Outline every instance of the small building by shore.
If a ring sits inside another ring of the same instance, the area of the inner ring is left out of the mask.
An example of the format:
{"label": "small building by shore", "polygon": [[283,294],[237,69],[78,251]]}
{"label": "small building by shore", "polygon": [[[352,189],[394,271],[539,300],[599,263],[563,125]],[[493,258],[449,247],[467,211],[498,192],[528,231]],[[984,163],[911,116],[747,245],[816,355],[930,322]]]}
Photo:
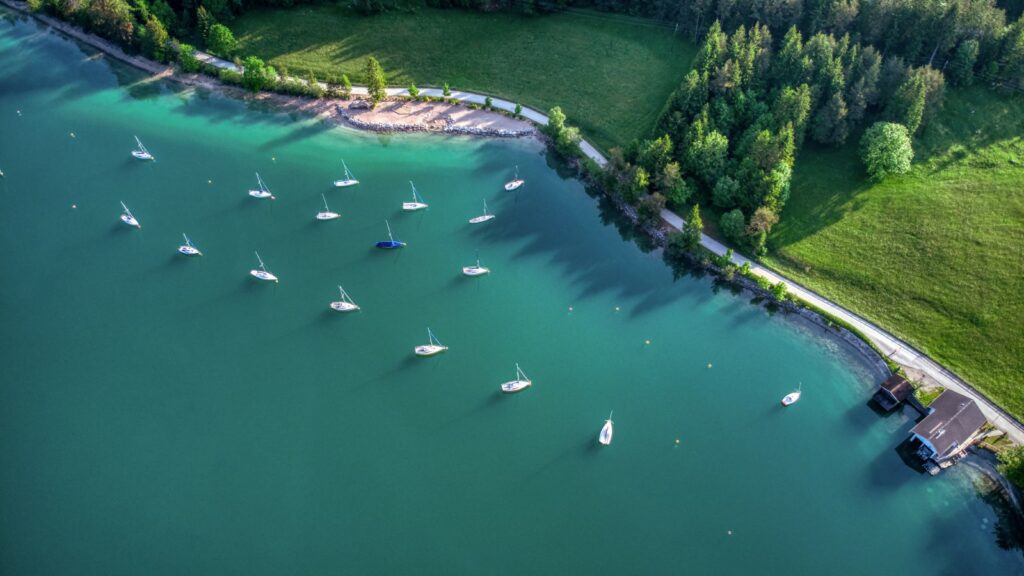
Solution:
{"label": "small building by shore", "polygon": [[965,450],[976,440],[981,429],[987,419],[972,399],[952,391],[946,390],[930,405],[930,413],[911,430],[911,443],[914,447],[925,468],[933,475],[952,465],[965,454]]}
{"label": "small building by shore", "polygon": [[913,395],[913,385],[903,377],[897,374],[893,374],[887,379],[879,385],[878,391],[874,394],[873,399],[884,411],[889,412]]}

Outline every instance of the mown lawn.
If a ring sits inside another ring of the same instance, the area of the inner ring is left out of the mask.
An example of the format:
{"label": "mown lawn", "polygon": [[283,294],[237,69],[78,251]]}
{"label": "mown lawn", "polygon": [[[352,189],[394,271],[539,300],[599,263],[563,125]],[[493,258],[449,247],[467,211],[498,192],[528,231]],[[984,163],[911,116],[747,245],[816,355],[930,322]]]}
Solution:
{"label": "mown lawn", "polygon": [[963,91],[947,91],[944,111],[915,141],[917,156],[911,173],[873,185],[865,181],[854,142],[838,150],[806,149],[797,160],[792,195],[770,240],[773,248],[768,264],[902,336],[962,376],[1018,417],[1024,417],[1024,139],[1024,98],[998,96],[982,88]]}
{"label": "mown lawn", "polygon": [[254,10],[228,23],[239,40],[239,54],[259,56],[276,66],[285,65],[291,74],[311,69],[318,75],[347,73],[355,83],[361,83],[365,58],[372,54],[380,60],[392,85],[440,86],[447,81],[454,88],[493,94],[545,111],[558,104],[597,146],[607,149],[649,135],[669,96],[688,69],[696,48],[661,24],[609,14],[580,12],[532,17],[503,13],[486,14],[459,10],[419,9],[415,12],[395,11],[373,16],[362,16],[343,6],[320,5],[277,10]]}

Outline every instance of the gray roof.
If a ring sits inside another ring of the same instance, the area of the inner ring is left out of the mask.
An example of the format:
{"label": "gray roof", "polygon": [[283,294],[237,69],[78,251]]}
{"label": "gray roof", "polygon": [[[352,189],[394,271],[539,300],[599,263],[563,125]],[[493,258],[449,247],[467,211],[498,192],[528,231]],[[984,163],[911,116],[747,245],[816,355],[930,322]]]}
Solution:
{"label": "gray roof", "polygon": [[879,386],[888,392],[898,402],[902,402],[913,393],[913,387],[908,381],[901,376],[893,374]]}
{"label": "gray roof", "polygon": [[942,458],[963,445],[987,420],[974,401],[960,394],[947,390],[940,395],[930,406],[933,411],[910,431],[928,440],[938,452],[938,457]]}

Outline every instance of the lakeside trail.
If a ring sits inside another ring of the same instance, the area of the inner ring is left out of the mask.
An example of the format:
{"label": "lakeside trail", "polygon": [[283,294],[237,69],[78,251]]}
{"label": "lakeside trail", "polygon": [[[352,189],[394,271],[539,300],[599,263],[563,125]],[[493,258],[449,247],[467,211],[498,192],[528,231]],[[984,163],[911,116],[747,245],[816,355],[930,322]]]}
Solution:
{"label": "lakeside trail", "polygon": [[[733,254],[733,262],[737,265],[749,264],[751,272],[775,284],[782,282],[790,293],[848,323],[862,332],[889,359],[904,367],[911,380],[921,380],[931,385],[939,385],[973,399],[991,423],[1003,431],[1017,443],[1024,443],[1024,426],[965,381],[914,347],[858,315],[797,283],[745,257]],[[702,233],[701,245],[717,255],[724,255],[728,249],[725,245]],[[685,220],[665,208],[661,213],[661,217],[668,225],[677,230],[682,230]]]}
{"label": "lakeside trail", "polygon": [[[526,134],[501,133],[506,129],[513,131],[526,123],[497,113],[440,103],[398,102],[377,111],[351,110],[352,101],[316,100],[263,93],[255,96],[199,74],[179,74],[171,67],[137,56],[129,55],[115,45],[69,24],[29,10],[26,3],[15,0],[0,0],[1,4],[33,17],[70,36],[105,52],[115,58],[152,74],[154,79],[171,79],[190,85],[219,89],[235,95],[273,102],[289,108],[308,112],[332,121],[343,122],[365,129],[393,131],[411,130],[498,136],[521,136]],[[782,282],[792,294],[857,328],[889,359],[904,367],[909,378],[955,391],[975,400],[989,421],[1017,443],[1024,444],[1024,425],[992,402],[964,380],[911,345],[856,314],[758,263],[734,253],[733,262],[738,266],[748,263],[751,271],[773,283]],[[488,96],[467,91],[451,91],[450,98],[463,103],[483,105]],[[197,50],[197,59],[218,68],[241,71],[235,64]],[[581,140],[581,152],[603,168],[607,163],[606,159],[589,141]],[[701,245],[716,255],[724,255],[729,248],[709,236],[701,234]],[[547,126],[548,118],[544,113],[523,106],[521,116],[539,126]],[[663,222],[679,231],[686,222],[678,215],[666,209],[661,211]],[[492,107],[508,112],[514,112],[516,103],[492,96]],[[388,97],[408,96],[408,90],[403,88],[387,88]],[[442,89],[424,88],[419,91],[423,96],[442,97]],[[352,87],[354,96],[368,96],[366,87]],[[465,113],[460,115],[451,112],[453,108]]]}

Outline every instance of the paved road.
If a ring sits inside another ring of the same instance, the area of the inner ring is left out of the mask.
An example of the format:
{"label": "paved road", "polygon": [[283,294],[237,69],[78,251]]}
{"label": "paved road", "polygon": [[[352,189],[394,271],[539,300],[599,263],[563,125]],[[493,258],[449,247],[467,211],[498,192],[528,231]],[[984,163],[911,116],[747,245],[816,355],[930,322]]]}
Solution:
{"label": "paved road", "polygon": [[[221,59],[207,53],[197,51],[196,57],[201,61],[219,68],[240,72],[243,70],[231,62]],[[487,95],[464,91],[451,91],[450,97],[460,102],[478,104],[482,105],[486,102]],[[588,141],[582,140],[579,145],[583,153],[603,167],[607,162],[606,158]],[[523,106],[521,112],[523,117],[539,125],[546,126],[549,120],[546,115],[534,109]],[[509,112],[515,112],[516,103],[492,96],[492,107]],[[423,88],[419,90],[421,95],[433,97],[443,97],[443,90],[439,88]],[[408,90],[404,88],[387,88],[386,93],[390,96],[409,96]],[[368,95],[366,87],[358,86],[353,86],[352,93],[356,95],[364,96]]]}
{"label": "paved road", "polygon": [[[913,377],[923,376],[927,380],[974,399],[992,424],[1005,431],[1015,442],[1024,443],[1024,427],[963,380],[912,346],[843,307],[743,256],[733,255],[733,261],[738,265],[749,263],[751,271],[773,283],[784,282],[789,292],[850,324],[862,332],[888,357],[906,368]],[[715,254],[724,255],[728,249],[725,245],[706,235],[702,235],[701,244]],[[660,216],[673,228],[681,230],[685,221],[677,215],[664,209]]]}

